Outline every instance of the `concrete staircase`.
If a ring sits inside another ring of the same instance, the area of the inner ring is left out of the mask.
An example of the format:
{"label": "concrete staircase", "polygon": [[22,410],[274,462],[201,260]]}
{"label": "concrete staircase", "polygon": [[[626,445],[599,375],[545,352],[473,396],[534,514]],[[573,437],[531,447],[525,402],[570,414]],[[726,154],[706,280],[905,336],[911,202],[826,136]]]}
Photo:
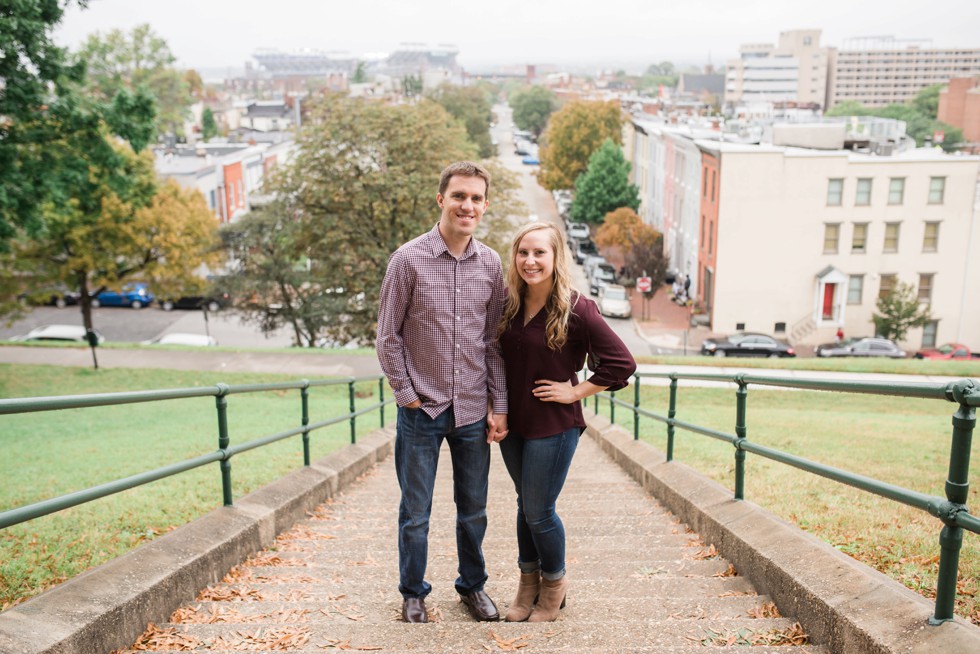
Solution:
{"label": "concrete staircase", "polygon": [[[242,651],[525,652],[744,652],[748,644],[754,654],[831,652],[825,647],[811,645],[793,617],[781,617],[775,607],[729,564],[652,499],[588,438],[583,437],[558,506],[568,534],[568,569],[570,588],[567,605],[556,623],[476,623],[455,595],[456,563],[450,456],[444,448],[431,524],[428,578],[435,588],[427,601],[431,624],[413,625],[401,623],[396,534],[398,489],[391,457],[356,482],[346,493],[319,507],[307,520],[281,535],[274,545],[234,569],[221,583],[202,590],[197,600],[175,611],[168,624],[152,625],[129,651],[238,652]],[[516,590],[515,493],[497,451],[493,453],[488,532],[484,547],[490,577],[486,589],[503,613]]]}

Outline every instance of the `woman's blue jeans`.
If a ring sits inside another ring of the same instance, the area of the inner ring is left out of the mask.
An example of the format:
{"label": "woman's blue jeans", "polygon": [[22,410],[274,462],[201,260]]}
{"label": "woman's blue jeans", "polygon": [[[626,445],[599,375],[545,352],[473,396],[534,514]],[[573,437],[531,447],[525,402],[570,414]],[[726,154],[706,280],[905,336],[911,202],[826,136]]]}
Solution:
{"label": "woman's blue jeans", "polygon": [[395,467],[401,495],[398,538],[400,579],[399,590],[404,598],[425,598],[431,590],[431,586],[424,578],[427,565],[428,535],[434,488],[440,449],[444,440],[448,441],[452,460],[456,516],[456,533],[459,576],[455,583],[456,591],[463,595],[482,590],[487,579],[482,544],[487,526],[487,503],[490,448],[486,440],[486,419],[459,428],[455,427],[452,406],[433,419],[422,410],[398,407],[395,446]]}
{"label": "woman's blue jeans", "polygon": [[565,533],[563,524],[556,511],[556,502],[564,483],[581,434],[580,427],[574,427],[561,433],[546,438],[525,440],[513,432],[500,443],[501,454],[517,492],[517,524],[518,562],[524,572],[532,570],[539,565],[544,578],[558,579],[565,573]]}

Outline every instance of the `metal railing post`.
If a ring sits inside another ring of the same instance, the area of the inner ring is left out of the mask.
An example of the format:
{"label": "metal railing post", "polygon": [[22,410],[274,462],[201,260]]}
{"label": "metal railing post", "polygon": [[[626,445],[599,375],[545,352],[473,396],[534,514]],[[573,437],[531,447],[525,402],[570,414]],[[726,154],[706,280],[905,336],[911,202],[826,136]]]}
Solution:
{"label": "metal railing post", "polygon": [[594,398],[594,412],[597,416],[598,415],[598,411],[599,407],[598,408],[599,400],[599,395],[598,393],[593,396]]}
{"label": "metal railing post", "polygon": [[303,378],[302,383],[304,384],[301,390],[301,423],[304,428],[302,435],[304,466],[311,466],[310,447],[310,433],[308,428],[309,422],[309,380]]}
{"label": "metal railing post", "polygon": [[230,455],[226,452],[230,442],[227,419],[227,401],[226,394],[229,389],[228,384],[218,383],[219,393],[216,397],[216,405],[218,421],[219,439],[219,450],[224,454],[219,464],[222,481],[223,502],[224,506],[232,506],[233,502]]}
{"label": "metal railing post", "polygon": [[669,399],[667,431],[667,446],[666,459],[668,462],[673,460],[675,429],[673,421],[676,415],[676,404],[678,381],[675,374],[671,372],[670,376]]}
{"label": "metal railing post", "polygon": [[639,418],[640,396],[640,381],[641,379],[639,375],[634,375],[634,406],[633,411],[634,433],[634,440],[639,440]]}
{"label": "metal railing post", "polygon": [[611,391],[609,396],[610,400],[610,424],[615,425],[615,391]]}
{"label": "metal railing post", "polygon": [[384,429],[385,423],[385,411],[384,388],[385,378],[383,375],[379,380],[379,400],[380,408],[379,406],[380,418],[380,427]]}
{"label": "metal railing post", "polygon": [[[355,380],[351,379],[348,383],[349,395],[349,411],[352,415],[356,410],[355,403],[355,390],[354,388]],[[350,422],[350,438],[352,444],[356,443],[356,416],[351,415]]]}
{"label": "metal railing post", "polygon": [[738,385],[736,392],[736,420],[735,431],[737,438],[735,444],[735,500],[744,500],[744,484],[746,452],[741,446],[746,438],[746,411],[747,385],[741,373],[734,378]]}
{"label": "metal railing post", "polygon": [[953,400],[960,403],[952,418],[953,428],[948,475],[944,490],[950,506],[945,516],[940,516],[944,524],[940,536],[940,557],[937,581],[935,613],[929,620],[929,624],[936,625],[953,620],[957,588],[958,566],[964,530],[953,521],[957,513],[965,510],[969,492],[969,471],[972,437],[976,422],[975,409],[964,402],[964,395],[980,392],[973,380],[965,380],[952,385]]}

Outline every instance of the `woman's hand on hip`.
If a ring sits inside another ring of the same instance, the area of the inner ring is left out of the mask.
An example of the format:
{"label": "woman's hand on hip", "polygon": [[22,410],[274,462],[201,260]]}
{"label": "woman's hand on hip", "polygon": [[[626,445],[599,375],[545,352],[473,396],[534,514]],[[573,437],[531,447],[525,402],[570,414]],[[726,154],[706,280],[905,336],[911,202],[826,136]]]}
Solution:
{"label": "woman's hand on hip", "polygon": [[555,402],[565,404],[570,404],[579,401],[579,396],[575,386],[572,386],[570,381],[561,382],[550,380],[535,380],[535,384],[539,384],[532,391],[533,395],[538,399],[545,402]]}

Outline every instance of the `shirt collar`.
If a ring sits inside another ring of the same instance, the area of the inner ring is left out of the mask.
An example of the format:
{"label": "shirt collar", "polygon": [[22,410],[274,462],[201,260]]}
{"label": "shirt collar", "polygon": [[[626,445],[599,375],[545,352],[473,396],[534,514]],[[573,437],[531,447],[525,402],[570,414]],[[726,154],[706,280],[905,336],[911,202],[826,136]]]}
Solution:
{"label": "shirt collar", "polygon": [[[434,258],[441,256],[443,253],[447,253],[451,256],[453,256],[445,242],[439,230],[439,223],[438,222],[428,234],[428,242]],[[476,239],[472,236],[460,259],[461,260],[465,259],[471,256],[479,256],[479,251],[476,247]]]}

